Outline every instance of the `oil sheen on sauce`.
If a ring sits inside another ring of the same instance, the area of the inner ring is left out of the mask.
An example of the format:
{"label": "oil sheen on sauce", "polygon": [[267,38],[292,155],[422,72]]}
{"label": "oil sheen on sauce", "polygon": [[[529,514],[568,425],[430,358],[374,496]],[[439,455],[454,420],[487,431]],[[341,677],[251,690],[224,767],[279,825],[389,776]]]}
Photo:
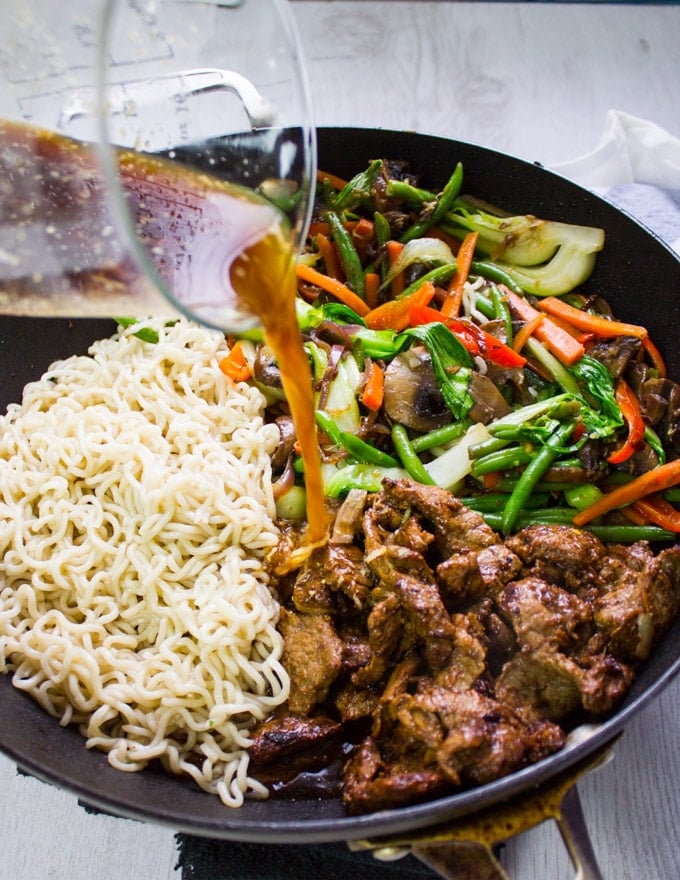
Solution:
{"label": "oil sheen on sauce", "polygon": [[251,191],[175,162],[128,151],[118,155],[118,170],[138,238],[151,265],[175,298],[171,305],[138,269],[113,220],[101,175],[90,154],[78,144],[54,133],[16,123],[0,121],[0,292],[0,312],[37,315],[104,316],[188,312],[221,329],[231,330],[248,315],[261,326],[279,364],[284,391],[294,420],[305,471],[307,514],[307,547],[325,541],[327,524],[317,443],[311,370],[296,320],[294,251],[284,218],[274,206]]}

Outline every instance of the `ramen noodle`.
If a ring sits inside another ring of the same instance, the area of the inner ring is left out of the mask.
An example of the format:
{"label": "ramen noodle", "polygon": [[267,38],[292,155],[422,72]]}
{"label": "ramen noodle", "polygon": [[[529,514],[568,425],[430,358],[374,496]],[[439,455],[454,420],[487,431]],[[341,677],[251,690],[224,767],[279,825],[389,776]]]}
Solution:
{"label": "ramen noodle", "polygon": [[55,362],[40,380],[26,386],[21,404],[12,404],[0,423],[0,668],[62,724],[76,723],[90,746],[106,751],[112,767],[133,772],[157,758],[171,772],[190,775],[201,788],[218,795],[227,806],[239,806],[247,795],[265,797],[267,789],[248,775],[248,727],[287,699],[290,681],[280,663],[283,641],[276,629],[279,607],[269,588],[262,557],[278,541],[269,460],[279,438],[277,427],[263,423],[264,399],[256,388],[229,380],[217,366],[228,350],[223,335],[181,320],[168,327],[158,320],[144,325],[159,335],[157,344],[138,339],[139,324],[93,344],[88,355]]}

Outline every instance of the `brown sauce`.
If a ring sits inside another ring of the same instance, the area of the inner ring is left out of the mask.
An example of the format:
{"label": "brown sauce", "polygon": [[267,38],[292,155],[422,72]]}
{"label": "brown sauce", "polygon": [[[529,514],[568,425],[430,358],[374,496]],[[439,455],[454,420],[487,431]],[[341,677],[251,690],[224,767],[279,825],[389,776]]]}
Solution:
{"label": "brown sauce", "polygon": [[295,315],[294,250],[282,215],[268,202],[248,190],[172,161],[127,151],[119,153],[118,165],[125,195],[135,221],[137,233],[154,268],[176,297],[173,308],[137,270],[113,218],[98,168],[90,153],[77,143],[47,131],[12,122],[0,123],[0,312],[39,315],[100,316],[163,314],[194,310],[212,325],[227,329],[234,311],[249,312],[262,327],[279,364],[284,388],[295,424],[305,471],[309,546],[325,541],[327,528],[317,443],[311,370]]}

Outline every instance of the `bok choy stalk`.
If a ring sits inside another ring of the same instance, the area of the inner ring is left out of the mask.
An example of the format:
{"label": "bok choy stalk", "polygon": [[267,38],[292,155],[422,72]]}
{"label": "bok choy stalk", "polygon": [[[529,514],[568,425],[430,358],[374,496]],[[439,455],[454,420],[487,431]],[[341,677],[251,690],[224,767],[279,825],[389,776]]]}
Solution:
{"label": "bok choy stalk", "polygon": [[439,225],[460,239],[469,231],[478,232],[477,251],[488,256],[526,291],[537,296],[560,295],[567,293],[587,279],[593,271],[597,253],[604,247],[604,233],[602,229],[539,219],[531,215],[499,216],[487,205],[482,206],[467,198],[459,198]]}

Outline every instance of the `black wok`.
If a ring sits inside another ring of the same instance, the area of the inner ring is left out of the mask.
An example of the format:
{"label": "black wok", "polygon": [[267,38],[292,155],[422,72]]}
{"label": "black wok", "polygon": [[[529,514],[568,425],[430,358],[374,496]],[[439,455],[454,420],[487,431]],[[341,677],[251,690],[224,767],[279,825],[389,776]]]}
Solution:
{"label": "black wok", "polygon": [[[610,742],[642,705],[658,694],[680,669],[680,619],[642,669],[616,712],[596,728],[588,738],[528,768],[486,785],[423,804],[360,817],[346,816],[338,799],[249,802],[235,811],[191,785],[152,768],[140,773],[122,773],[111,768],[103,754],[85,749],[83,740],[75,730],[63,729],[26,696],[12,688],[9,676],[0,676],[0,746],[20,767],[41,778],[71,790],[83,801],[111,813],[166,824],[178,830],[216,838],[265,843],[301,843],[363,839],[408,832],[479,810],[551,779]],[[530,213],[574,223],[603,226],[608,240],[587,288],[607,296],[621,319],[645,324],[668,359],[670,376],[680,377],[680,348],[676,345],[680,316],[680,261],[659,239],[609,203],[543,168],[473,145],[412,133],[354,129],[324,129],[319,132],[320,168],[345,176],[355,173],[376,157],[405,158],[423,172],[422,184],[434,190],[445,181],[458,159],[465,167],[465,190],[515,213]],[[39,375],[53,359],[85,350],[90,342],[113,331],[113,322],[94,320],[31,319],[0,317],[0,365],[3,378],[0,406],[19,399],[23,384]]]}

